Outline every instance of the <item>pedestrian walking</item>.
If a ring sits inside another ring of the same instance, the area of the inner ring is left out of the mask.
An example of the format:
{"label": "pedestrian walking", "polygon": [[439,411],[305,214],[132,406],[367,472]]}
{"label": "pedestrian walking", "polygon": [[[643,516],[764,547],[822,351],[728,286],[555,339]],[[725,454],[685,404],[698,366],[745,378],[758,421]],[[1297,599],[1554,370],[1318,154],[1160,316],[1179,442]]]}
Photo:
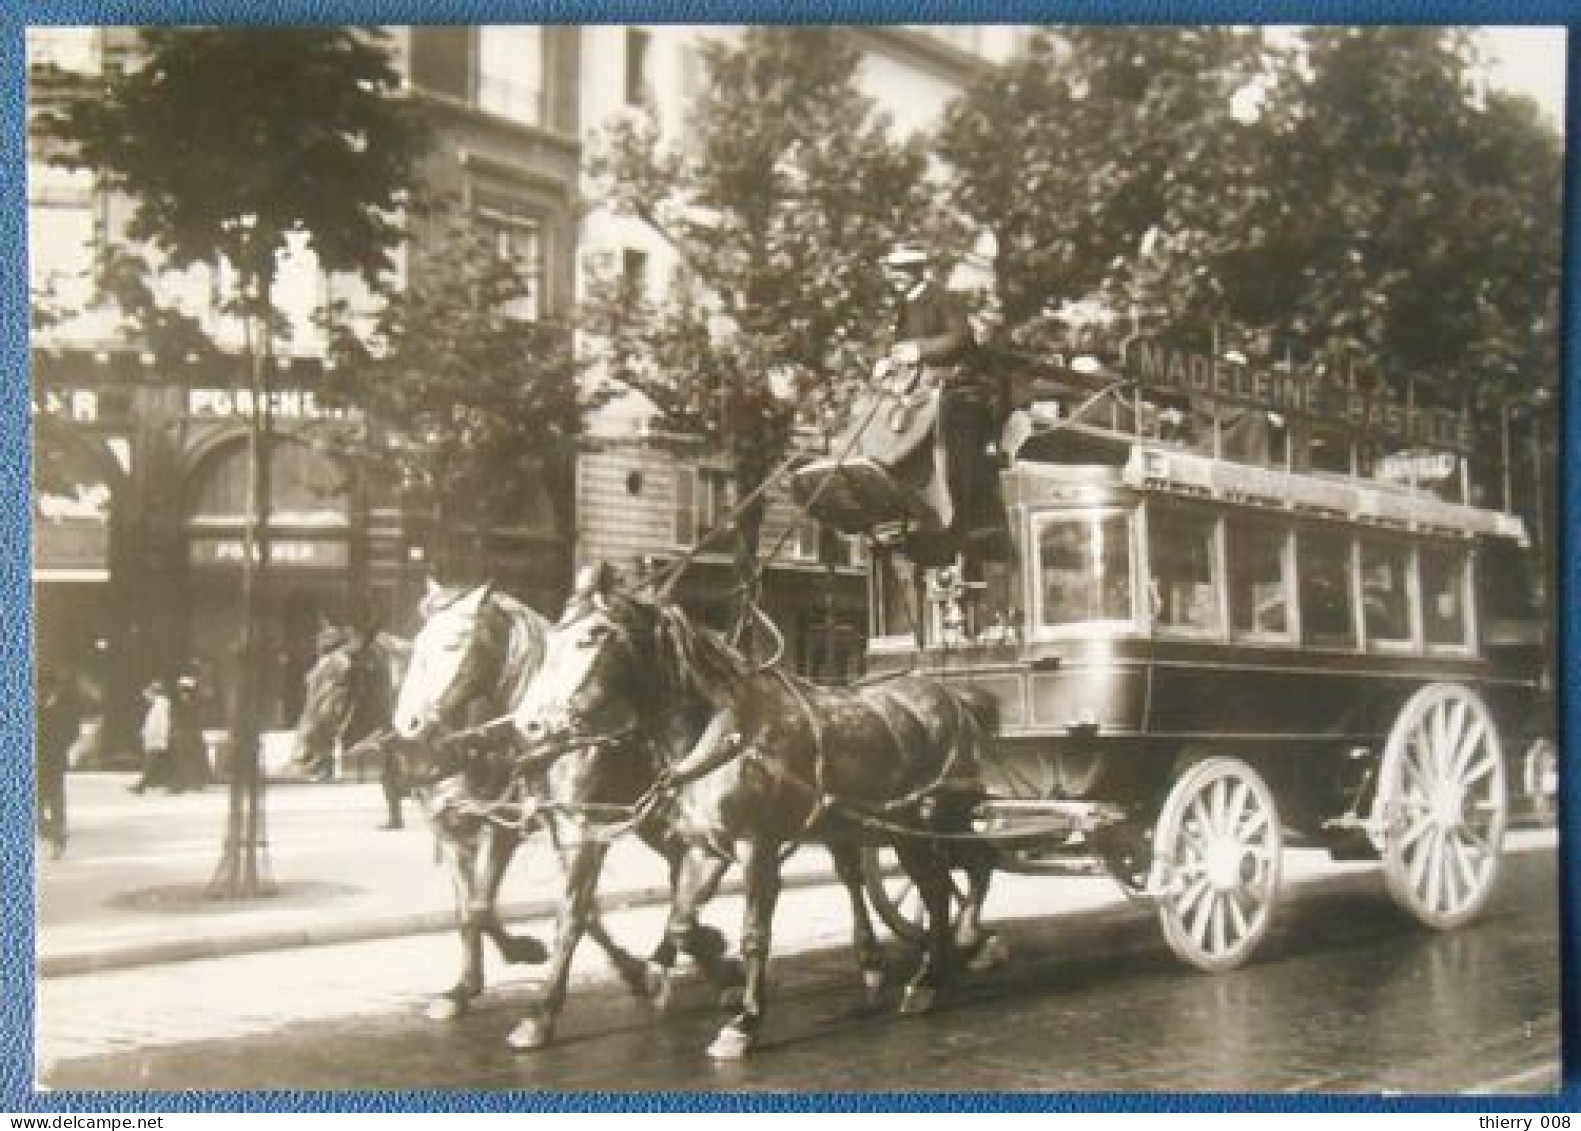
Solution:
{"label": "pedestrian walking", "polygon": [[80,708],[70,681],[52,669],[42,667],[38,674],[36,709],[36,810],[37,830],[40,840],[50,845],[53,858],[58,859],[64,854],[67,841],[66,774],[69,767],[69,752],[78,735],[81,724]]}
{"label": "pedestrian walking", "polygon": [[152,786],[170,787],[174,778],[170,747],[171,737],[171,700],[164,681],[156,678],[143,692],[147,706],[141,730],[141,739],[144,757],[143,771],[139,780],[129,788],[131,792],[140,794]]}
{"label": "pedestrian walking", "polygon": [[177,681],[175,694],[170,704],[170,736],[171,792],[200,790],[210,782],[210,769],[207,752],[201,729],[197,679],[190,675],[183,675]]}

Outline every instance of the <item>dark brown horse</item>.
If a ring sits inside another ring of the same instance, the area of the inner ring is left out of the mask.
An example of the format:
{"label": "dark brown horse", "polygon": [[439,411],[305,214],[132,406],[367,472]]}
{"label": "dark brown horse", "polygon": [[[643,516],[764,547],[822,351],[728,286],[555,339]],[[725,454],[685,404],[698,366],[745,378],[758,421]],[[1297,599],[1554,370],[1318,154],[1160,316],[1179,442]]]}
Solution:
{"label": "dark brown horse", "polygon": [[[543,664],[548,624],[536,611],[487,585],[466,591],[434,586],[423,604],[424,626],[413,642],[411,661],[393,715],[394,738],[401,744],[404,769],[445,849],[456,889],[463,948],[462,976],[429,1010],[438,1019],[457,1015],[483,990],[482,937],[491,937],[507,961],[550,962],[552,985],[569,961],[569,950],[559,938],[551,951],[535,939],[506,934],[497,914],[498,891],[510,862],[526,835],[546,827],[554,838],[570,885],[608,846],[590,831],[608,811],[602,806],[631,801],[654,778],[650,762],[633,777],[623,772],[600,775],[585,805],[552,821],[542,821],[538,803],[550,785],[542,776],[524,775],[502,738],[510,731],[505,719]],[[656,967],[625,950],[607,934],[595,905],[582,909],[586,931],[605,952],[630,988],[645,997],[660,996],[665,988]],[[712,979],[730,980],[733,968],[723,960],[724,938],[694,920],[681,934],[685,949]],[[570,763],[553,771],[556,779],[569,771]],[[623,770],[629,759],[618,759],[612,764]],[[662,853],[666,846],[654,839],[653,846]]]}
{"label": "dark brown horse", "polygon": [[[974,949],[986,941],[978,922],[991,870],[989,856],[965,836],[970,810],[982,794],[977,768],[986,725],[983,708],[933,680],[907,676],[855,690],[827,690],[776,670],[760,669],[676,608],[615,593],[606,582],[568,613],[549,636],[549,658],[514,716],[530,757],[563,781],[590,773],[612,737],[670,731],[679,715],[710,716],[686,755],[662,772],[674,798],[656,817],[689,847],[674,890],[669,930],[679,940],[731,860],[743,866],[747,902],[742,942],[747,978],[740,1012],[721,1030],[709,1054],[726,1060],[743,1056],[758,1036],[766,1004],[765,975],[783,852],[801,841],[819,841],[829,847],[852,898],[854,942],[865,974],[880,977],[881,960],[860,886],[859,849],[866,842],[890,843],[925,899],[929,920],[926,953],[903,998],[903,1012],[924,1012],[957,960],[956,945]],[[957,925],[951,925],[951,866],[966,870],[970,890]],[[592,895],[572,888],[572,907]]]}
{"label": "dark brown horse", "polygon": [[[295,728],[295,761],[309,772],[322,777],[333,771],[335,757],[364,751],[363,740],[389,730],[396,694],[404,678],[411,651],[410,641],[382,631],[327,628],[339,641],[323,653],[305,678],[304,703]],[[383,756],[381,783],[385,794],[390,828],[401,827],[400,806],[403,792],[398,753],[392,749],[379,751]]]}

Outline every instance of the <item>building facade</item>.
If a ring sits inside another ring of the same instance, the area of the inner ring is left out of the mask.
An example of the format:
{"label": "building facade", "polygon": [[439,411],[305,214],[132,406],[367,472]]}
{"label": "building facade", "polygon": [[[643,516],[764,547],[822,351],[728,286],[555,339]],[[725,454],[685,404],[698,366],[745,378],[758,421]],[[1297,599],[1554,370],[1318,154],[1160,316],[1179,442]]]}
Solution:
{"label": "building facade", "polygon": [[[194,319],[225,353],[218,361],[161,361],[93,287],[101,250],[121,237],[130,209],[87,175],[52,166],[47,143],[33,133],[29,156],[29,269],[36,323],[32,339],[35,630],[38,660],[72,673],[103,710],[106,758],[131,756],[142,687],[152,678],[195,672],[205,693],[205,724],[223,727],[240,668],[241,568],[247,510],[247,377],[239,360],[240,331],[219,309],[227,280],[223,264],[160,277],[161,299]],[[349,423],[322,398],[324,344],[313,315],[332,298],[366,299],[354,279],[327,276],[306,252],[283,259],[274,297],[288,327],[274,344],[269,568],[260,600],[266,667],[260,699],[265,729],[290,727],[300,709],[303,677],[315,656],[315,638],[325,624],[373,620],[398,633],[415,629],[416,601],[429,570],[428,525],[406,506],[398,485],[376,482],[324,452],[319,431]],[[577,28],[389,28],[391,49],[412,95],[427,106],[437,139],[420,174],[431,196],[466,210],[496,233],[498,248],[531,274],[527,301],[538,311],[564,312],[572,302],[576,256],[575,207],[580,160]],[[545,608],[563,596],[571,534],[555,516],[568,510],[533,500],[524,504],[521,524],[495,532],[473,567]],[[29,28],[30,113],[45,111],[136,52],[136,31],[118,28]],[[431,234],[418,225],[400,268],[408,277],[422,269],[422,241]]]}
{"label": "building facade", "polygon": [[[205,690],[206,724],[223,726],[237,677],[247,476],[247,381],[238,356],[242,330],[220,307],[229,280],[223,263],[161,277],[162,298],[193,319],[228,354],[217,361],[158,359],[96,289],[100,251],[121,237],[131,209],[85,173],[61,170],[35,132],[29,148],[29,272],[33,299],[34,573],[38,659],[70,671],[103,706],[107,757],[132,753],[140,689],[152,678],[193,670]],[[729,28],[499,25],[386,28],[397,67],[434,122],[436,141],[421,171],[427,193],[481,221],[529,278],[528,313],[566,314],[573,310],[587,257],[616,255],[625,268],[660,281],[673,265],[661,240],[634,220],[585,206],[583,176],[588,136],[610,117],[647,100],[677,137],[701,78],[699,44]],[[261,697],[265,728],[291,725],[321,626],[373,618],[397,633],[415,629],[417,595],[431,568],[429,528],[394,484],[372,481],[321,450],[319,430],[349,423],[321,397],[325,341],[313,316],[331,299],[369,302],[354,279],[326,276],[304,248],[282,258],[275,297],[288,329],[274,345],[271,557],[260,628],[269,662]],[[629,577],[694,554],[677,596],[717,623],[729,605],[729,560],[695,545],[732,504],[725,468],[690,439],[662,435],[638,398],[621,398],[593,420],[574,473],[574,500],[527,500],[520,524],[494,532],[470,568],[549,612],[560,602],[575,562],[608,560]],[[765,603],[786,635],[789,662],[818,678],[841,679],[857,671],[866,629],[864,568],[859,545],[830,536],[776,501],[763,540],[784,548],[764,580]],[[852,28],[864,50],[863,82],[904,132],[930,126],[985,60],[1008,54],[1016,40],[1012,28]],[[30,114],[51,107],[136,53],[133,28],[28,28]],[[418,221],[400,269],[410,278],[422,269],[424,243],[435,234]]]}
{"label": "building facade", "polygon": [[[687,556],[692,562],[676,589],[677,598],[714,624],[725,622],[734,584],[728,544],[698,552],[697,540],[727,515],[735,499],[725,462],[693,441],[664,435],[649,405],[638,396],[616,399],[592,423],[579,464],[577,558],[610,561],[628,577]],[[763,573],[763,604],[785,638],[786,660],[812,678],[836,682],[858,675],[868,628],[866,567],[860,542],[836,535],[796,512],[784,496],[772,496],[759,551],[781,547]],[[687,114],[704,81],[701,48],[704,42],[733,39],[737,28],[656,25],[583,28],[585,61],[581,98],[589,134],[622,115],[651,107],[662,135],[685,151],[692,145]],[[1019,43],[1023,30],[1005,26],[869,26],[848,29],[862,52],[861,87],[889,117],[897,138],[936,127],[946,107],[989,62],[1008,57]],[[615,268],[649,293],[660,291],[679,266],[675,255],[659,235],[635,218],[592,206],[581,221],[581,260]]]}

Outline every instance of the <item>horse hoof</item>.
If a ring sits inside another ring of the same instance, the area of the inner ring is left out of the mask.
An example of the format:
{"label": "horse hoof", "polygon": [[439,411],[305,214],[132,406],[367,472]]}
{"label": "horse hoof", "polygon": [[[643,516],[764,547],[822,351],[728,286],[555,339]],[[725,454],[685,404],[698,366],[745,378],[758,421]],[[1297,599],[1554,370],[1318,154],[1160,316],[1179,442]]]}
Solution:
{"label": "horse hoof", "polygon": [[507,1042],[510,1048],[516,1051],[529,1051],[539,1049],[548,1045],[552,1039],[553,1025],[549,1018],[541,1016],[529,1016],[520,1022],[507,1037]]}
{"label": "horse hoof", "polygon": [[673,981],[667,969],[656,962],[648,962],[646,966],[644,978],[644,991],[653,1009],[662,1013],[668,1009],[673,999]]}
{"label": "horse hoof", "polygon": [[426,1014],[430,1020],[440,1022],[453,1020],[463,1015],[467,1009],[466,999],[443,995],[432,1000],[427,1007]]}
{"label": "horse hoof", "polygon": [[903,995],[899,1008],[900,1014],[911,1016],[924,1014],[932,1010],[936,997],[936,991],[930,986],[908,986]]}
{"label": "horse hoof", "polygon": [[989,935],[981,943],[966,965],[968,970],[979,973],[995,969],[1008,963],[1010,956],[1009,947],[999,935]]}
{"label": "horse hoof", "polygon": [[742,1059],[752,1046],[753,1040],[751,1035],[732,1025],[727,1025],[720,1030],[713,1042],[707,1049],[707,1055],[712,1059],[718,1061],[733,1061]]}
{"label": "horse hoof", "polygon": [[869,1006],[875,1005],[879,1002],[885,982],[885,976],[883,971],[879,969],[865,969],[861,972],[864,991],[864,1001]]}

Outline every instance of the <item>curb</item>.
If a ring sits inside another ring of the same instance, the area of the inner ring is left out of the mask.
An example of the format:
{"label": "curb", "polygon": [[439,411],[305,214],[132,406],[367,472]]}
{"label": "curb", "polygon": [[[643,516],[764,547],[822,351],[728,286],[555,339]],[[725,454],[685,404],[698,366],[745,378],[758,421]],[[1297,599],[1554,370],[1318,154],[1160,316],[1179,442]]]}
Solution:
{"label": "curb", "polygon": [[[249,954],[449,932],[455,929],[455,914],[450,911],[426,911],[407,914],[374,916],[299,928],[258,931],[227,936],[162,940],[97,951],[37,955],[35,970],[36,978],[65,978],[141,967],[212,959]],[[651,886],[612,893],[599,902],[604,914],[666,904],[670,890]],[[558,899],[534,898],[500,905],[498,914],[506,921],[551,918],[557,913]],[[836,882],[832,870],[812,870],[783,877],[784,889],[813,887]],[[721,883],[716,895],[740,895],[744,889],[739,877],[732,874]]]}

